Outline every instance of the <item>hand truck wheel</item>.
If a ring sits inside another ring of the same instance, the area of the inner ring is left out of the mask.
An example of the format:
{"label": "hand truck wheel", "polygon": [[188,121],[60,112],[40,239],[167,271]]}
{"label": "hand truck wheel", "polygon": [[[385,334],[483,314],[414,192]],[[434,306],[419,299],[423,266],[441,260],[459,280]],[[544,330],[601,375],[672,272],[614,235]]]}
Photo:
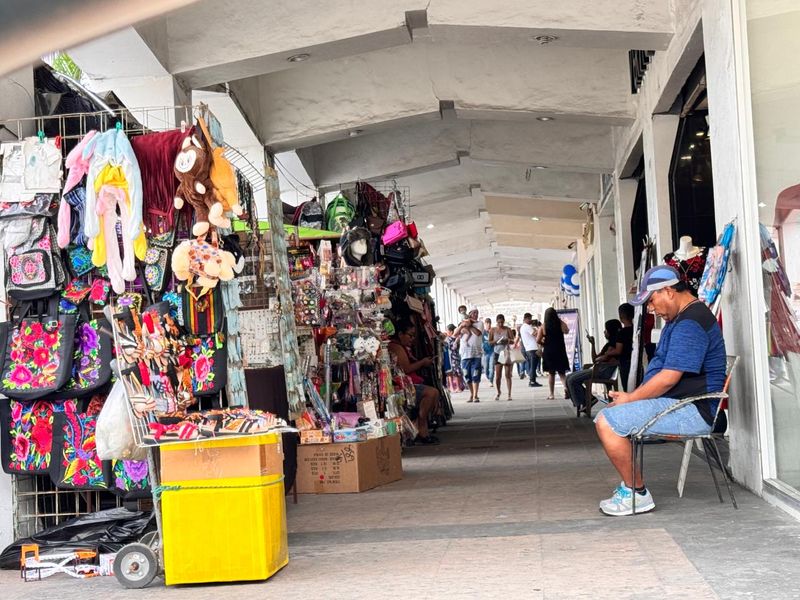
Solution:
{"label": "hand truck wheel", "polygon": [[159,572],[158,558],[155,552],[147,545],[139,543],[133,543],[125,546],[118,552],[114,561],[114,575],[122,586],[129,589],[139,589],[148,586]]}

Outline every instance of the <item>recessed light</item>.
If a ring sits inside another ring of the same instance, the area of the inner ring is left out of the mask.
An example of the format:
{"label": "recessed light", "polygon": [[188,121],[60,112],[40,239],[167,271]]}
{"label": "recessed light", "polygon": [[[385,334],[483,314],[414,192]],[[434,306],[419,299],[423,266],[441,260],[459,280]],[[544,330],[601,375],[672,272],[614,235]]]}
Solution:
{"label": "recessed light", "polygon": [[431,223],[427,225],[427,229],[431,229],[435,228],[435,225],[432,223]]}
{"label": "recessed light", "polygon": [[535,221],[536,222],[540,221],[540,218],[535,216],[533,216],[532,218],[531,216],[531,221]]}
{"label": "recessed light", "polygon": [[682,160],[691,160],[692,158],[692,156],[690,155],[684,155],[679,158]]}
{"label": "recessed light", "polygon": [[705,132],[701,130],[701,131],[696,132],[696,137],[701,138],[705,136]]}
{"label": "recessed light", "polygon": [[541,45],[546,45],[553,42],[558,40],[560,37],[550,34],[541,34],[543,35],[534,36],[532,39],[537,42]]}
{"label": "recessed light", "polygon": [[360,129],[356,129],[349,132],[349,137],[356,137],[362,134],[364,130]]}
{"label": "recessed light", "polygon": [[543,122],[553,121],[554,119],[554,117],[546,116],[537,117],[537,120]]}
{"label": "recessed light", "polygon": [[290,56],[287,59],[288,62],[295,63],[303,62],[309,59],[311,55],[307,53],[301,53]]}
{"label": "recessed light", "polygon": [[688,148],[691,150],[693,150],[695,148],[695,144],[690,144]]}
{"label": "recessed light", "polygon": [[759,202],[758,205],[759,208],[765,208],[767,205],[763,202]]}
{"label": "recessed light", "polygon": [[531,167],[534,169],[541,170],[549,168],[547,166],[539,165],[535,165]]}

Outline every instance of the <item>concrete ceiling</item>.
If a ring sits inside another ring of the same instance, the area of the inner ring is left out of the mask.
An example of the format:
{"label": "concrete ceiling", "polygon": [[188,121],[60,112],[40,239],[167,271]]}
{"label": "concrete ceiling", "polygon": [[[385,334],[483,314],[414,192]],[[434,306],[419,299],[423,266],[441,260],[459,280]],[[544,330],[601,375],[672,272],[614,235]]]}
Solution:
{"label": "concrete ceiling", "polygon": [[[184,88],[229,92],[258,140],[276,152],[295,151],[312,184],[330,192],[358,180],[393,181],[410,192],[411,214],[419,225],[439,277],[474,303],[497,303],[510,298],[549,301],[586,216],[578,206],[599,200],[601,174],[613,171],[612,130],[632,124],[637,98],[630,93],[627,54],[630,49],[665,50],[673,35],[672,3],[661,0],[510,0],[490,6],[476,0],[347,0],[334,6],[321,0],[299,0],[292,3],[258,0],[202,0],[130,30],[143,46],[113,66],[115,77],[137,74],[137,65],[155,62]],[[86,70],[101,76],[112,68],[99,50],[77,51]]]}

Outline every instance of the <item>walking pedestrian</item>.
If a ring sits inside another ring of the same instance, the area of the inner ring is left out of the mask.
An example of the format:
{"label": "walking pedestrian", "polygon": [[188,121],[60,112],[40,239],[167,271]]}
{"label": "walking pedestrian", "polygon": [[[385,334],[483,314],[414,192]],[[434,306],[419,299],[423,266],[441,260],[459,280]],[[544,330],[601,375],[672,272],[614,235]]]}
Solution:
{"label": "walking pedestrian", "polygon": [[555,309],[551,307],[545,311],[543,326],[538,329],[537,341],[542,348],[543,370],[548,373],[549,390],[550,394],[547,399],[554,399],[555,376],[557,372],[564,386],[565,399],[570,397],[566,383],[566,372],[569,368],[569,361],[566,351],[564,335],[569,332],[568,326],[558,315]]}
{"label": "walking pedestrian", "polygon": [[525,313],[523,317],[523,323],[520,329],[520,336],[522,345],[523,353],[526,359],[530,387],[541,387],[541,384],[537,382],[537,371],[539,366],[540,358],[538,354],[539,346],[536,340],[536,331],[534,327],[534,322],[531,313]]}

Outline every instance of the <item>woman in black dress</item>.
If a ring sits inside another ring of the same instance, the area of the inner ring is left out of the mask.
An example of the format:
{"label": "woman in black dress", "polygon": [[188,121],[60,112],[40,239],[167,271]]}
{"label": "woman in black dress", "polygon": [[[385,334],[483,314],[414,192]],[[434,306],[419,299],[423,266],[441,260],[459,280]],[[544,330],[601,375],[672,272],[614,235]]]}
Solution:
{"label": "woman in black dress", "polygon": [[555,374],[558,373],[564,386],[565,398],[568,398],[568,390],[566,384],[566,372],[570,367],[565,345],[564,334],[568,333],[569,329],[566,323],[560,319],[555,309],[551,307],[545,311],[543,326],[538,329],[537,340],[542,352],[543,371],[548,373],[550,395],[546,399],[554,399]]}

